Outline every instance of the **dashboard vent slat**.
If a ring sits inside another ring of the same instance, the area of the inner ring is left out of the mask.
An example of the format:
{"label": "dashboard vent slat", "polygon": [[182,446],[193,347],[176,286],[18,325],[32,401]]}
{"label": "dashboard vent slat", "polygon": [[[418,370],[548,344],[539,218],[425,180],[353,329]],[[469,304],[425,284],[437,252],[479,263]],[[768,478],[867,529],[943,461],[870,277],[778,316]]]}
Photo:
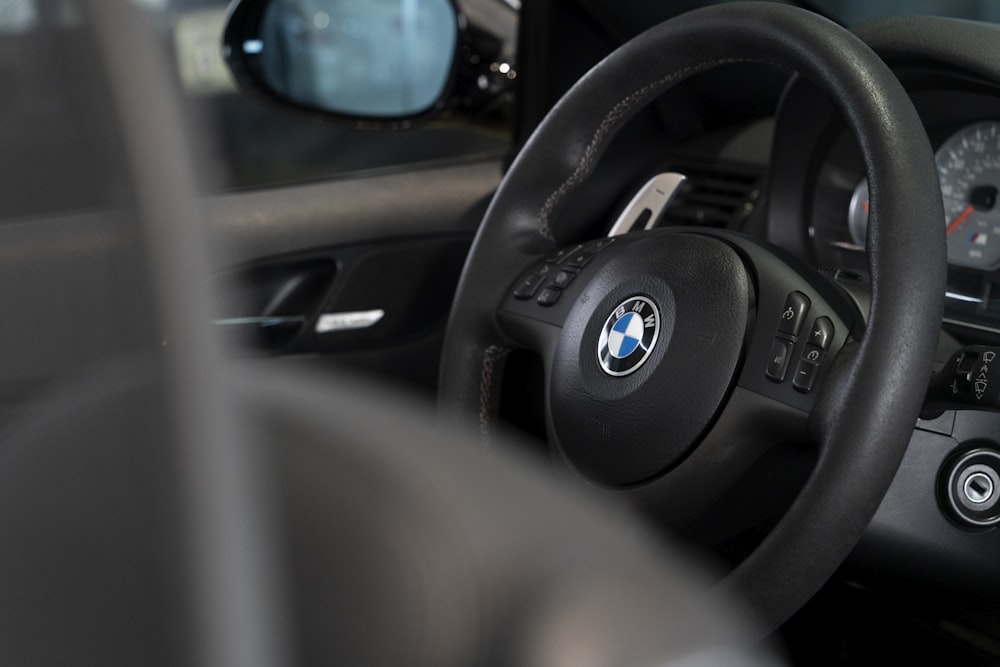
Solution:
{"label": "dashboard vent slat", "polygon": [[763,169],[753,165],[726,162],[704,163],[691,161],[674,163],[669,166],[669,171],[675,171],[687,175],[687,180],[677,192],[661,218],[659,225],[695,225],[739,229],[744,221],[753,213],[760,197],[760,184]]}

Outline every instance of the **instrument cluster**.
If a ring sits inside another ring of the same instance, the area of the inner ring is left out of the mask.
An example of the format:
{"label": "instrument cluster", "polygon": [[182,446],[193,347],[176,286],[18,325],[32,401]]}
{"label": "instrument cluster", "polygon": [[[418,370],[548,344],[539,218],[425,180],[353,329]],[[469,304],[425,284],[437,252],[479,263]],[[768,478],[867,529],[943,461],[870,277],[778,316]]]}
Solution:
{"label": "instrument cluster", "polygon": [[[992,120],[969,124],[952,133],[938,148],[935,155],[944,205],[949,264],[984,271],[993,271],[1000,267],[1000,211],[997,207],[997,197],[1000,185],[1000,121]],[[846,223],[852,242],[864,248],[867,229],[869,206],[869,191],[867,179],[863,179],[856,185],[848,207]]]}

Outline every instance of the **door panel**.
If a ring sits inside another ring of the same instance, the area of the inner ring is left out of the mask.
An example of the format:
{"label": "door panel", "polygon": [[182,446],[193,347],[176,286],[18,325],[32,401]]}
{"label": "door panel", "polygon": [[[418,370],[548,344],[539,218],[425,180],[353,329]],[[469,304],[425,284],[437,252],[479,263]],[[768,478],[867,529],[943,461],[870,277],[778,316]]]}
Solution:
{"label": "door panel", "polygon": [[487,200],[498,185],[502,176],[500,160],[493,160],[365,176],[361,175],[323,183],[211,197],[206,201],[205,213],[218,250],[219,266],[225,267],[322,247],[371,242],[384,239],[456,232],[475,233]]}
{"label": "door panel", "polygon": [[315,367],[358,369],[434,390],[441,341],[451,301],[471,240],[501,176],[500,162],[489,161],[351,178],[328,183],[214,197],[206,201],[205,211],[217,250],[219,271],[214,282],[227,292],[226,309],[216,320],[252,354],[308,356]]}

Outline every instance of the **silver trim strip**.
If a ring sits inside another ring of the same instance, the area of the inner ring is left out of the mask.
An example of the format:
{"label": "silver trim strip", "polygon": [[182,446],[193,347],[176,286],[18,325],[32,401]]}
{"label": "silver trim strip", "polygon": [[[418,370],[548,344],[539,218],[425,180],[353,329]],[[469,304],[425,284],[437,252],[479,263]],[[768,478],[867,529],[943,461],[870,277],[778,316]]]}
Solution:
{"label": "silver trim strip", "polygon": [[256,325],[262,327],[276,326],[287,324],[300,324],[304,322],[305,318],[301,316],[258,316],[254,317],[245,317],[214,319],[214,324],[218,326],[243,326]]}
{"label": "silver trim strip", "polygon": [[865,252],[865,246],[858,245],[852,242],[836,241],[825,239],[821,239],[822,242],[830,246],[845,250],[863,253]]}
{"label": "silver trim strip", "polygon": [[372,309],[374,310],[323,314],[318,318],[315,331],[319,334],[341,331],[363,329],[372,327],[384,317],[385,313],[384,309]]}
{"label": "silver trim strip", "polygon": [[667,172],[656,175],[652,178],[642,187],[625,208],[612,226],[607,236],[612,237],[622,235],[629,232],[644,212],[650,210],[650,216],[643,229],[648,230],[653,226],[676,192],[678,188],[687,178],[683,174],[672,172]]}
{"label": "silver trim strip", "polygon": [[984,325],[954,319],[945,317],[947,318],[943,318],[943,322],[954,326],[958,326],[996,334],[1000,334],[1000,329]]}
{"label": "silver trim strip", "polygon": [[982,304],[984,300],[981,298],[971,296],[959,293],[947,291],[944,296],[948,299],[969,303]]}

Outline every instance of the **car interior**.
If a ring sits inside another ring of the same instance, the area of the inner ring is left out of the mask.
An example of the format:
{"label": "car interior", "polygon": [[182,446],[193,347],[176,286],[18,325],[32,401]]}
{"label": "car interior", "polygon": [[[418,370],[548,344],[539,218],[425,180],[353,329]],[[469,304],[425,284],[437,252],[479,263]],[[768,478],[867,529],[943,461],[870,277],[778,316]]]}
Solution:
{"label": "car interior", "polygon": [[852,665],[883,663],[1000,665],[1000,362],[1000,212],[1000,12],[987,3],[744,2],[605,0],[156,0],[0,2],[0,79],[10,93],[0,112],[0,302],[4,303],[0,440],[0,655],[13,664]]}

